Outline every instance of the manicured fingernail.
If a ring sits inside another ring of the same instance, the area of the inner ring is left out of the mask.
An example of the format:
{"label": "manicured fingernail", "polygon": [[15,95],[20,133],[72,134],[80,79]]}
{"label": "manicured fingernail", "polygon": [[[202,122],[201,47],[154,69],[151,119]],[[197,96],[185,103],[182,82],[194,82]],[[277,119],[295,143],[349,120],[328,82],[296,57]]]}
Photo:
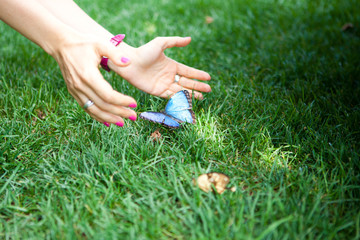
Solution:
{"label": "manicured fingernail", "polygon": [[132,108],[136,108],[137,106],[137,104],[136,103],[133,103],[129,104],[129,107]]}
{"label": "manicured fingernail", "polygon": [[137,118],[136,114],[135,116],[130,116],[129,118],[130,120],[135,121]]}
{"label": "manicured fingernail", "polygon": [[130,61],[131,60],[125,57],[122,57],[121,60],[123,63],[126,63]]}
{"label": "manicured fingernail", "polygon": [[123,127],[124,123],[122,122],[116,122],[115,124],[120,127]]}
{"label": "manicured fingernail", "polygon": [[108,127],[110,126],[110,124],[106,122],[103,122],[104,125]]}

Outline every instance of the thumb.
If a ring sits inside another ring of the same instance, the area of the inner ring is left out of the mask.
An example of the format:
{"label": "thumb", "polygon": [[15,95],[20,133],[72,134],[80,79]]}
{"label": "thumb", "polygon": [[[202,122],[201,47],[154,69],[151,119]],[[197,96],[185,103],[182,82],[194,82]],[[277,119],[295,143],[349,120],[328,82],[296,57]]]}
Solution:
{"label": "thumb", "polygon": [[106,57],[111,60],[114,64],[120,67],[125,67],[129,65],[130,63],[131,62],[129,57],[125,56],[124,55],[120,50],[110,43],[98,43],[98,51],[101,56]]}
{"label": "thumb", "polygon": [[153,40],[155,43],[160,45],[163,50],[174,47],[184,47],[188,45],[191,41],[191,37],[158,37]]}

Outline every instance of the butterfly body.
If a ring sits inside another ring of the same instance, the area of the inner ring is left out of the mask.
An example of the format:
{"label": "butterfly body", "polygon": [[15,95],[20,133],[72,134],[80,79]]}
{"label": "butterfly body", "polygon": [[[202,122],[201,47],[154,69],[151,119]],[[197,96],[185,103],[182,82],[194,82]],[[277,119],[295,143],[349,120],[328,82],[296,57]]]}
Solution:
{"label": "butterfly body", "polygon": [[195,120],[194,112],[192,110],[192,105],[190,96],[187,90],[182,90],[173,95],[170,99],[165,108],[165,112],[144,112],[140,114],[140,118],[154,122],[160,123],[168,127],[172,128],[176,128],[180,127],[182,123],[186,122],[194,124]]}

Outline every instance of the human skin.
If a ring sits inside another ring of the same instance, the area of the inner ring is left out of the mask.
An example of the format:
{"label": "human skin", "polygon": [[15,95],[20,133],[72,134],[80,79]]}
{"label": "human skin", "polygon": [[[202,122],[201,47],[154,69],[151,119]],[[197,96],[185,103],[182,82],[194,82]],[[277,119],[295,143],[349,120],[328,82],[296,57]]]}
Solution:
{"label": "human skin", "polygon": [[68,26],[61,21],[36,0],[0,0],[0,19],[41,47],[57,61],[70,93],[82,107],[89,98],[97,103],[86,110],[93,118],[100,122],[111,123],[121,126],[124,124],[123,118],[128,118],[137,114],[134,111],[128,108],[129,105],[136,104],[135,100],[114,90],[101,74],[98,68],[99,63],[103,55],[112,60],[118,66],[125,67],[131,63],[131,60],[125,63],[120,60],[125,57],[120,50],[115,47],[110,43],[93,35],[81,33]]}
{"label": "human skin", "polygon": [[[135,48],[123,42],[118,46],[126,55],[131,56],[132,64],[125,68],[119,67],[110,60],[108,64],[109,67],[133,85],[139,89],[150,94],[166,98],[183,89],[194,90],[195,98],[203,98],[202,92],[210,92],[211,88],[207,83],[192,80],[195,79],[207,81],[211,79],[210,75],[203,71],[198,70],[177,62],[167,57],[164,53],[165,49],[173,47],[183,47],[189,44],[192,38],[188,37],[184,38],[178,37],[159,37],[138,48]],[[69,26],[77,30],[87,34],[93,34],[108,41],[113,35],[90,17],[72,0],[37,0],[59,19]],[[179,83],[174,82],[175,73],[181,75]]]}
{"label": "human skin", "polygon": [[[139,48],[134,48],[124,43],[116,48],[110,44],[109,40],[113,35],[94,21],[71,0],[29,0],[25,1],[17,0],[0,0],[0,19],[37,44],[56,59],[59,65],[69,91],[82,107],[89,98],[96,103],[86,110],[94,119],[105,124],[112,123],[122,127],[124,123],[123,118],[136,119],[136,113],[128,107],[136,105],[136,101],[132,98],[115,91],[99,72],[98,66],[102,56],[109,57],[109,67],[140,89],[151,94],[163,97],[167,97],[184,88],[195,89],[195,97],[203,97],[198,91],[208,92],[212,90],[209,85],[188,79],[195,78],[202,80],[210,80],[210,76],[206,73],[178,63],[166,57],[163,52],[166,48],[187,45],[191,39],[178,37],[166,38],[158,38]],[[173,78],[176,73],[183,76],[180,81],[183,86],[174,83]]]}

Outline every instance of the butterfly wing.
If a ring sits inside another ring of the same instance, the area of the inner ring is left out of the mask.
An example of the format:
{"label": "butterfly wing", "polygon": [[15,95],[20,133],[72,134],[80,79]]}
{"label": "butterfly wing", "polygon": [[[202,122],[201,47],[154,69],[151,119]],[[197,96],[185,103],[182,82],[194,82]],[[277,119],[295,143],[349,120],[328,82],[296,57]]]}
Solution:
{"label": "butterfly wing", "polygon": [[195,118],[194,113],[192,110],[192,105],[190,96],[188,91],[186,90],[182,90],[173,95],[170,99],[166,106],[165,110],[165,114],[169,115],[170,116],[183,122],[195,123]]}
{"label": "butterfly wing", "polygon": [[163,113],[157,112],[144,112],[140,114],[139,117],[143,119],[158,123],[160,123],[168,127],[174,128],[178,128],[180,126],[179,122]]}

